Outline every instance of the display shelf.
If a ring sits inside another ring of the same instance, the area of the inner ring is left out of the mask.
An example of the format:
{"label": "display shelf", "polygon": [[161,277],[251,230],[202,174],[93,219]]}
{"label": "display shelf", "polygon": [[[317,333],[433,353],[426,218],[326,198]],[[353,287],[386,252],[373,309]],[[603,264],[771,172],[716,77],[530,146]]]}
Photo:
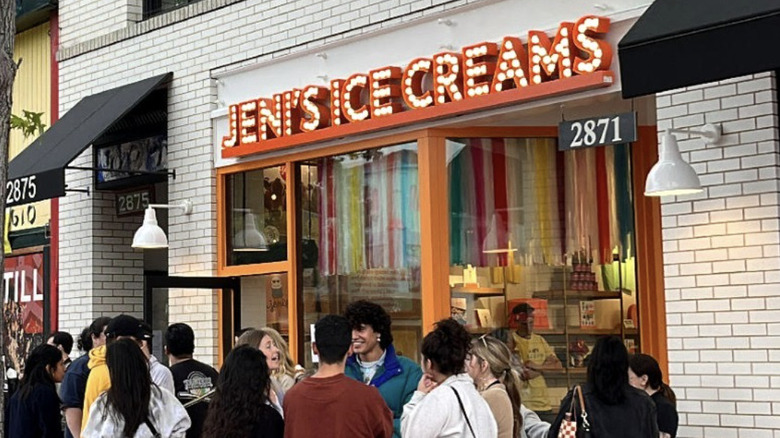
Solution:
{"label": "display shelf", "polygon": [[462,294],[477,295],[485,297],[498,296],[504,296],[504,292],[503,288],[486,287],[470,286],[461,286],[457,287],[451,287],[451,293]]}
{"label": "display shelf", "polygon": [[542,374],[546,377],[564,377],[568,375],[579,374],[587,374],[587,367],[569,367],[555,370],[541,370]]}
{"label": "display shelf", "polygon": [[534,328],[534,333],[540,335],[564,335],[565,331],[561,329],[546,329]]}
{"label": "display shelf", "polygon": [[587,335],[600,336],[615,335],[620,336],[622,332],[618,329],[608,329],[586,328],[572,327],[568,329],[568,333],[572,335]]}
{"label": "display shelf", "polygon": [[479,335],[488,334],[498,329],[499,328],[493,327],[482,327],[466,326],[466,330],[471,334],[475,335]]}
{"label": "display shelf", "polygon": [[564,295],[568,299],[621,299],[621,291],[597,291],[557,290],[550,290],[548,291],[541,291],[532,293],[534,298],[553,299],[563,299]]}

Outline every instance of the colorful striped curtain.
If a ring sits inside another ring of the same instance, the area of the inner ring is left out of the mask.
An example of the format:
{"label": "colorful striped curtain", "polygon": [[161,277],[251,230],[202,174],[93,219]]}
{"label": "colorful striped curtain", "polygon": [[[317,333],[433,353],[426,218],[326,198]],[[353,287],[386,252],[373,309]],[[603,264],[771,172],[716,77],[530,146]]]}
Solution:
{"label": "colorful striped curtain", "polygon": [[401,145],[358,153],[319,159],[316,166],[319,188],[320,237],[319,248],[319,267],[322,275],[353,274],[367,269],[380,268],[400,269],[405,268],[418,268],[420,263],[420,234],[417,153],[413,145]]}
{"label": "colorful striped curtain", "polygon": [[509,241],[518,249],[514,262],[527,265],[537,264],[560,265],[568,254],[585,251],[597,264],[609,263],[614,248],[619,248],[624,259],[632,255],[634,229],[633,202],[631,195],[631,174],[629,145],[620,145],[559,152],[554,139],[471,138],[447,140],[449,181],[451,265],[493,266],[507,264],[506,258],[491,259],[486,250],[507,248]]}

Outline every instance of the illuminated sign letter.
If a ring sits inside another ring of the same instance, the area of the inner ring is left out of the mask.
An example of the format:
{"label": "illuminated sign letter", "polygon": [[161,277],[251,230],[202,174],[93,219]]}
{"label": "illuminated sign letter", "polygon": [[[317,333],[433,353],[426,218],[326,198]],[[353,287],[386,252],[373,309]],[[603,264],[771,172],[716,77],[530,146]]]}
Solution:
{"label": "illuminated sign letter", "polygon": [[491,80],[494,74],[496,67],[496,58],[498,51],[498,46],[494,43],[485,42],[479,44],[463,47],[462,51],[465,59],[465,91],[467,96],[470,97],[489,94],[491,89]]}
{"label": "illuminated sign letter", "polygon": [[351,122],[357,122],[370,118],[370,114],[368,106],[362,103],[361,95],[367,87],[368,83],[368,75],[358,73],[351,76],[346,80],[342,88],[342,100],[341,104],[344,115]]}
{"label": "illuminated sign letter", "polygon": [[435,66],[434,75],[434,93],[437,104],[442,104],[448,102],[461,101],[463,97],[460,87],[462,83],[461,56],[457,53],[445,52],[434,55],[434,62]]}
{"label": "illuminated sign letter", "polygon": [[339,125],[343,122],[347,121],[342,112],[341,107],[341,99],[342,101],[341,89],[343,84],[343,80],[338,79],[330,81],[330,103],[331,117],[333,126]]}
{"label": "illuminated sign letter", "polygon": [[539,84],[544,81],[544,77],[553,78],[563,78],[572,76],[572,55],[570,39],[572,34],[573,24],[569,22],[562,22],[552,43],[545,32],[538,31],[531,31],[528,33],[529,37],[529,62],[532,79],[533,84]]}
{"label": "illuminated sign letter", "polygon": [[301,120],[300,103],[301,89],[293,89],[283,93],[284,119],[285,135],[289,136],[301,132],[300,127]]}
{"label": "illuminated sign letter", "polygon": [[238,141],[237,129],[238,113],[238,105],[230,105],[228,110],[229,128],[229,134],[223,137],[222,142],[222,147],[227,148],[235,146]]}
{"label": "illuminated sign letter", "polygon": [[402,80],[403,96],[404,100],[409,108],[415,109],[427,107],[433,104],[433,98],[430,91],[423,92],[423,80],[426,74],[430,72],[432,64],[432,60],[427,58],[419,58],[412,61],[404,71]]}
{"label": "illuminated sign letter", "polygon": [[272,99],[258,99],[261,139],[266,140],[270,138],[278,138],[282,136],[282,94],[275,94]]}
{"label": "illuminated sign letter", "polygon": [[588,55],[586,59],[576,56],[574,60],[574,71],[580,74],[590,73],[599,70],[608,70],[611,64],[612,56],[612,50],[608,42],[601,39],[601,35],[606,34],[610,27],[610,21],[608,18],[593,16],[586,16],[579,19],[574,26],[574,45]]}
{"label": "illuminated sign letter", "polygon": [[239,104],[240,108],[239,115],[239,124],[241,128],[240,141],[241,144],[253,143],[258,141],[257,134],[258,130],[257,121],[257,101],[250,101]]}
{"label": "illuminated sign letter", "polygon": [[526,87],[529,85],[527,64],[528,58],[525,50],[519,38],[515,37],[505,37],[502,42],[498,58],[498,62],[491,86],[494,92],[499,92],[505,89]]}
{"label": "illuminated sign letter", "polygon": [[400,98],[400,81],[402,74],[400,67],[386,67],[379,69],[370,71],[370,91],[372,102],[372,117],[381,117],[402,111],[401,103],[397,100]]}
{"label": "illuminated sign letter", "polygon": [[310,132],[327,126],[330,119],[330,114],[326,105],[322,103],[328,99],[328,90],[326,87],[312,86],[308,86],[304,88],[301,98],[301,107],[305,115],[300,121],[300,129],[304,132]]}

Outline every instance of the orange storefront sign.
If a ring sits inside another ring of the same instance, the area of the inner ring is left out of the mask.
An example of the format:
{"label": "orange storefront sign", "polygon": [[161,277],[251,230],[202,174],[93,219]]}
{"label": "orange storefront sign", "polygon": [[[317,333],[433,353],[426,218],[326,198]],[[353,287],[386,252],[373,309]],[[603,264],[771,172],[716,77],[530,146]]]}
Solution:
{"label": "orange storefront sign", "polygon": [[368,132],[541,98],[612,85],[613,77],[611,72],[612,48],[604,39],[610,27],[610,19],[596,16],[585,16],[574,22],[561,22],[552,40],[544,31],[529,31],[524,45],[519,37],[507,36],[500,42],[484,42],[464,47],[458,52],[442,52],[427,58],[415,58],[406,67],[388,66],[352,75],[348,78],[331,80],[328,87],[312,85],[230,105],[228,113],[229,133],[221,142],[223,157],[237,157],[359,133]]}

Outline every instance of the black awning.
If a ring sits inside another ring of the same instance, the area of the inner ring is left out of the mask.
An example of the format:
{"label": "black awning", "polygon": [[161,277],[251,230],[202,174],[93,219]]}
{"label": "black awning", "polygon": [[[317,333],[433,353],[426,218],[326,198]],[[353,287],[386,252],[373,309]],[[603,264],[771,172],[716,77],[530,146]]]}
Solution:
{"label": "black awning", "polygon": [[7,206],[28,203],[65,195],[65,167],[115,123],[136,106],[155,89],[170,80],[172,73],[167,73],[86,97],[80,101],[57,122],[27,147],[9,163],[8,178],[6,189]]}
{"label": "black awning", "polygon": [[618,44],[623,98],[628,98],[755,73],[780,69],[780,51],[774,46],[780,39],[780,0],[655,0]]}

